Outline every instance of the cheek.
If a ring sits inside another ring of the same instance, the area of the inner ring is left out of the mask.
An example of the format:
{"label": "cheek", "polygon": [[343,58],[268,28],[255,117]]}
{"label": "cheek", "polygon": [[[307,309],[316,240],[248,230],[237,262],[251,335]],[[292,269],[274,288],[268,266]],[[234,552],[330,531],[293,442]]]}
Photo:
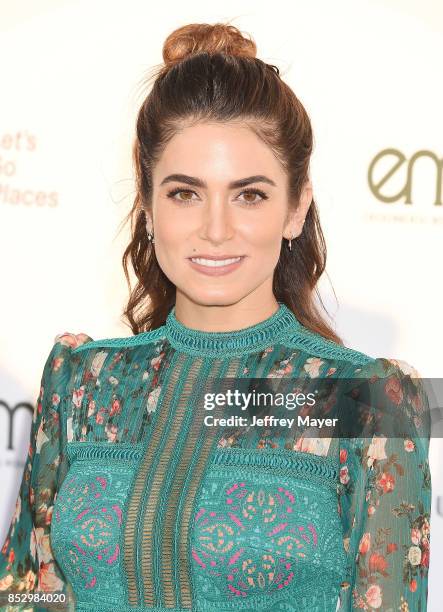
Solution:
{"label": "cheek", "polygon": [[164,210],[157,210],[155,234],[158,238],[157,245],[163,245],[165,251],[178,248],[184,243],[186,238],[185,229],[185,225],[174,215],[163,209]]}
{"label": "cheek", "polygon": [[281,234],[281,224],[276,214],[273,216],[268,216],[258,219],[253,223],[245,223],[239,230],[244,239],[251,245],[260,249],[272,250],[280,247],[282,235]]}

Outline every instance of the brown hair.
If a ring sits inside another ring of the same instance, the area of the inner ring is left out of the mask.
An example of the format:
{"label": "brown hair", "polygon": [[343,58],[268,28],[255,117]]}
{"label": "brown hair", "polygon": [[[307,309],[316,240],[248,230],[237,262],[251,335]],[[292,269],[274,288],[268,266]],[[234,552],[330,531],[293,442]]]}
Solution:
{"label": "brown hair", "polygon": [[[152,88],[139,109],[133,146],[133,161],[135,170],[136,194],[132,209],[124,221],[131,220],[131,241],[124,252],[122,260],[130,295],[124,314],[134,334],[155,329],[163,324],[175,301],[176,288],[159,267],[152,244],[147,237],[145,210],[150,210],[152,193],[152,169],[168,142],[182,126],[207,120],[223,122],[237,120],[245,122],[276,154],[289,178],[289,207],[296,206],[308,175],[313,142],[311,122],[305,109],[292,90],[281,78],[278,67],[266,63],[256,57],[256,45],[252,39],[244,37],[236,27],[223,23],[209,24],[188,24],[172,32],[166,39],[163,46],[164,64],[154,70],[148,80],[155,78]],[[312,200],[300,235],[292,241],[292,251],[283,238],[279,260],[274,271],[273,286],[274,297],[291,309],[302,325],[330,340],[343,344],[341,339],[322,317],[314,302],[314,290],[324,308],[316,285],[326,266],[326,247],[315,202]],[[128,271],[129,259],[135,272],[137,283],[132,291]]]}

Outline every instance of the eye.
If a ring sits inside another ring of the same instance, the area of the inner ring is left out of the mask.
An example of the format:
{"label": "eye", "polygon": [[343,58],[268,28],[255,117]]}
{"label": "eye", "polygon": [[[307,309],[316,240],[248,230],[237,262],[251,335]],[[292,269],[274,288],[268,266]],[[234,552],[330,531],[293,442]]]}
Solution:
{"label": "eye", "polygon": [[[245,194],[248,196],[260,196],[260,198],[248,199],[242,201],[249,206],[258,206],[262,201],[269,199],[265,192],[260,189],[243,189],[239,195]],[[180,198],[174,197],[180,193],[193,194],[198,195],[191,189],[183,189],[178,187],[175,189],[173,189],[166,194],[168,198],[182,202],[192,202],[192,197]]]}
{"label": "eye", "polygon": [[268,197],[262,190],[249,188],[244,190],[243,190],[240,195],[245,194],[248,196],[260,196],[260,198],[248,199],[243,200],[246,204],[251,205],[258,205],[263,201],[268,199]]}
{"label": "eye", "polygon": [[183,203],[191,202],[193,198],[189,197],[181,198],[176,198],[175,196],[179,194],[187,194],[188,196],[192,194],[197,194],[192,190],[180,188],[175,188],[167,193],[167,197],[171,198]]}

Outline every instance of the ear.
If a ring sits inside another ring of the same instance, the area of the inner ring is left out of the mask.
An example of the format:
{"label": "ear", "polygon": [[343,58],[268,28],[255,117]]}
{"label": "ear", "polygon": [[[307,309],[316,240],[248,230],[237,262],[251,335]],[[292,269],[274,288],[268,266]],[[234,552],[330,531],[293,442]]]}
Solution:
{"label": "ear", "polygon": [[289,240],[298,237],[301,233],[303,229],[303,225],[310,206],[312,202],[313,194],[312,184],[309,178],[305,183],[303,187],[298,206],[295,210],[290,212],[286,223],[284,229],[283,237]]}

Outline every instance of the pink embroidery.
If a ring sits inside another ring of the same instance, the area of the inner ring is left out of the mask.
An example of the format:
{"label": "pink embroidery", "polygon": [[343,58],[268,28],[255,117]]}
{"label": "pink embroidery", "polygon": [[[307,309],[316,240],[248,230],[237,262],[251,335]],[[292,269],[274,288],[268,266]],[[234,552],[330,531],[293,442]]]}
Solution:
{"label": "pink embroidery", "polygon": [[113,526],[122,524],[123,517],[122,509],[118,503],[114,503],[110,506],[103,505],[102,497],[108,486],[108,478],[100,476],[90,477],[88,481],[80,480],[79,476],[74,476],[65,482],[57,497],[57,509],[55,513],[55,519],[57,523],[70,521],[75,527],[69,527],[70,546],[66,542],[66,550],[68,550],[67,560],[76,574],[83,579],[83,586],[88,589],[92,589],[98,585],[97,575],[90,576],[94,572],[93,561],[102,562],[108,566],[117,562],[120,554],[119,544],[114,541],[118,531]]}
{"label": "pink embroidery", "polygon": [[195,551],[193,549],[192,551],[192,555],[193,557],[200,566],[204,568],[206,567],[206,564],[202,562],[202,561]]}
{"label": "pink embroidery", "polygon": [[113,505],[112,508],[116,513],[118,517],[119,525],[123,524],[122,523],[122,512],[119,506],[117,505]]}
{"label": "pink embroidery", "polygon": [[191,550],[193,559],[221,589],[225,588],[235,597],[244,597],[260,592],[272,592],[287,587],[294,579],[296,565],[309,554],[311,550],[317,546],[317,532],[313,523],[297,525],[297,501],[294,493],[282,486],[262,486],[242,482],[231,483],[225,489],[225,507],[217,511],[201,508],[196,512],[195,523],[196,549]]}

